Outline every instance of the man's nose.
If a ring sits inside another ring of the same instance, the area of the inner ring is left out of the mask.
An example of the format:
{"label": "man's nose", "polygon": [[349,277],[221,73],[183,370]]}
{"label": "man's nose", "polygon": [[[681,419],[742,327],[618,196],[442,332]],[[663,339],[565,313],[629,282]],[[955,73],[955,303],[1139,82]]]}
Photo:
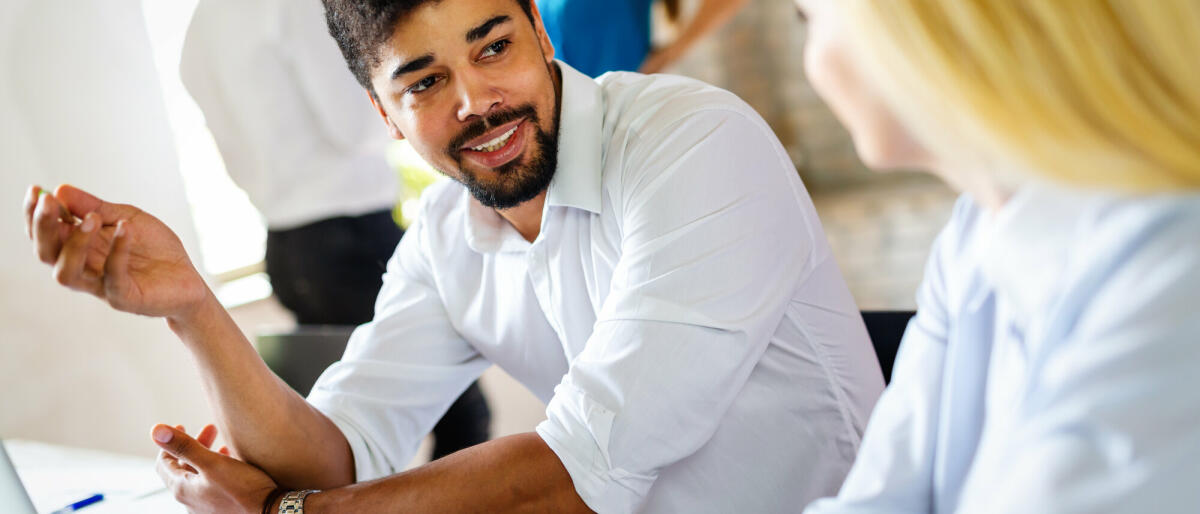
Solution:
{"label": "man's nose", "polygon": [[469,72],[459,74],[458,87],[458,94],[460,104],[457,115],[459,121],[467,121],[474,116],[484,117],[495,108],[502,104],[503,99],[501,94],[496,90],[482,74]]}

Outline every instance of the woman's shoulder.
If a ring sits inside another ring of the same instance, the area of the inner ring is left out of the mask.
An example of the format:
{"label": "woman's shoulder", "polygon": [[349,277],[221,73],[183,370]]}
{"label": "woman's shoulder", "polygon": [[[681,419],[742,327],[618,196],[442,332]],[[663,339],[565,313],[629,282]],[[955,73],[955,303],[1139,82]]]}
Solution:
{"label": "woman's shoulder", "polygon": [[1081,225],[1074,249],[1079,286],[1093,290],[1085,293],[1102,302],[1105,294],[1111,294],[1114,301],[1130,305],[1138,301],[1149,302],[1200,299],[1200,193],[1113,197],[1097,205]]}
{"label": "woman's shoulder", "polygon": [[[1046,254],[1055,262],[1045,262],[1040,265],[1053,271],[1023,285],[1026,292],[1046,283],[1043,301],[1034,303],[1029,314],[1042,321],[1035,325],[1045,342],[1058,341],[1045,349],[1073,347],[1075,342],[1096,350],[1109,343],[1146,349],[1156,344],[1165,349],[1179,339],[1195,338],[1193,331],[1200,329],[1200,317],[1194,316],[1195,304],[1200,298],[1200,194],[1112,194],[1084,192],[1044,198],[1057,204],[1045,211],[1063,212],[1069,221],[1057,231],[1060,251]],[[1014,297],[1028,297],[1019,290],[1014,289]],[[1026,231],[1038,230],[1033,224]]]}

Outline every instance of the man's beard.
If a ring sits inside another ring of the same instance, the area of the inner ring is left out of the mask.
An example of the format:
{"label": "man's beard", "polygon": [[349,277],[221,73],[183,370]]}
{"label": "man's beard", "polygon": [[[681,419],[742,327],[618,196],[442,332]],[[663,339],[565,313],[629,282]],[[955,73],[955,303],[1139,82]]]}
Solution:
{"label": "man's beard", "polygon": [[[479,119],[464,129],[450,144],[447,153],[455,160],[460,172],[456,178],[482,204],[490,208],[503,209],[514,207],[535,197],[548,188],[556,170],[558,145],[559,116],[557,107],[550,134],[542,130],[537,113],[532,104],[526,104],[515,108],[490,114],[484,119]],[[498,176],[497,182],[486,184],[465,168],[461,148],[466,142],[481,136],[491,129],[524,117],[534,130],[533,147],[533,157],[525,164],[520,157],[494,169]]]}

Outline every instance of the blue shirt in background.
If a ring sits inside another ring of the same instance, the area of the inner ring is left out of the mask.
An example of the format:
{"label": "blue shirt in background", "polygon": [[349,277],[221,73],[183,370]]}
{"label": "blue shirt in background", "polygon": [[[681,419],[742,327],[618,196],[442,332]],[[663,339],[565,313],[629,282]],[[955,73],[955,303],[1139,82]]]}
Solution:
{"label": "blue shirt in background", "polygon": [[556,50],[556,57],[589,76],[596,77],[608,71],[636,71],[650,51],[650,7],[653,0],[537,0],[545,28]]}

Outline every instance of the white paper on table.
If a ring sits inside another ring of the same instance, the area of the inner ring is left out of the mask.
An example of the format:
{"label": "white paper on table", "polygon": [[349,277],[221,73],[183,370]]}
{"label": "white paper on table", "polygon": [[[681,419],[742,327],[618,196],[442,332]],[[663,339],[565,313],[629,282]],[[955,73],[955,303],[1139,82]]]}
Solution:
{"label": "white paper on table", "polygon": [[106,499],[80,511],[89,514],[144,512],[169,513],[186,511],[165,489],[154,468],[154,459],[122,455],[93,450],[70,448],[30,441],[8,440],[3,443],[36,509],[40,512],[51,512],[98,493],[103,493]]}

